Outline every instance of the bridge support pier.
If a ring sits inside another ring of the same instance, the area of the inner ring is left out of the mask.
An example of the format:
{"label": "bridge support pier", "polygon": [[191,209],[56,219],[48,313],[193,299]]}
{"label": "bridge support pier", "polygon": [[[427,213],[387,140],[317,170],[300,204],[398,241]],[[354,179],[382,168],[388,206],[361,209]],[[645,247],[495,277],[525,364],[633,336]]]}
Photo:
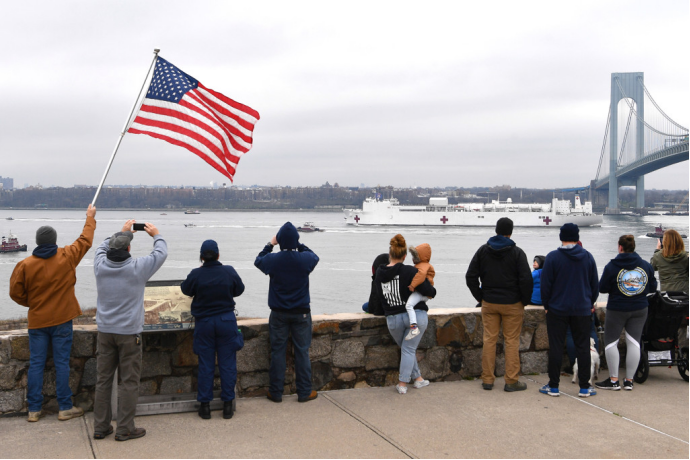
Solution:
{"label": "bridge support pier", "polygon": [[636,181],[636,209],[640,209],[645,207],[645,197],[644,180],[644,176],[639,176]]}

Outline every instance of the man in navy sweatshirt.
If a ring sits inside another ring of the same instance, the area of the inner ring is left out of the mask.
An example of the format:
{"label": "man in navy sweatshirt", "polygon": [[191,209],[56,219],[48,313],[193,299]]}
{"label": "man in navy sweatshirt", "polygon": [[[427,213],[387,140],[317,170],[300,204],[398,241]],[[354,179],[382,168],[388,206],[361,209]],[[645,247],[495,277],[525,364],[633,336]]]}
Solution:
{"label": "man in navy sweatshirt", "polygon": [[[284,382],[286,367],[286,353],[288,334],[292,336],[295,358],[296,385],[299,402],[306,402],[317,398],[317,392],[311,389],[311,367],[309,352],[312,336],[312,322],[310,309],[309,276],[320,259],[307,247],[299,242],[299,234],[292,223],[286,222],[255,259],[255,266],[270,277],[268,304],[271,310],[269,321],[269,334],[271,345],[271,357],[269,373],[270,384],[268,398],[274,402],[281,402],[284,389]],[[273,246],[280,244],[280,252],[273,254]]]}
{"label": "man in navy sweatshirt", "polygon": [[549,342],[549,360],[548,365],[549,383],[540,388],[539,392],[553,396],[559,396],[559,380],[567,328],[570,326],[575,346],[578,363],[578,373],[580,389],[579,396],[584,397],[595,395],[596,391],[589,386],[591,358],[589,342],[594,306],[599,294],[598,274],[596,264],[591,254],[578,244],[579,238],[579,229],[576,224],[567,223],[561,227],[559,237],[563,245],[547,255],[541,275],[541,293],[546,317],[547,331]]}

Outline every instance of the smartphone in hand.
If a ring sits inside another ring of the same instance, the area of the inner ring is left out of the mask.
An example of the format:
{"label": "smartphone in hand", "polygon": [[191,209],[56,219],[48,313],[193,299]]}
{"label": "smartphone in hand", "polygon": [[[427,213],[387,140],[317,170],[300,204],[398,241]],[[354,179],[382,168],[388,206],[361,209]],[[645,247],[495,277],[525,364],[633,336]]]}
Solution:
{"label": "smartphone in hand", "polygon": [[132,230],[137,231],[145,231],[145,223],[134,223],[132,227]]}

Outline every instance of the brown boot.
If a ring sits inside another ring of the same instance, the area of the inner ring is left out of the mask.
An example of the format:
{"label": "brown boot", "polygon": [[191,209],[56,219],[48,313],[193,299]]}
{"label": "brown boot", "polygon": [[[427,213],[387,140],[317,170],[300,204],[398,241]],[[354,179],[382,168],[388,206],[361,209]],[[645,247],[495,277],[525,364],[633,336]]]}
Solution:
{"label": "brown boot", "polygon": [[80,407],[74,406],[71,409],[62,411],[59,411],[58,420],[63,421],[69,420],[78,417],[83,416],[84,412]]}
{"label": "brown boot", "polygon": [[147,431],[143,428],[135,428],[135,429],[126,434],[116,434],[115,438],[117,442],[118,441],[125,441],[131,439],[141,438],[141,437],[145,436],[146,432]]}
{"label": "brown boot", "polygon": [[298,402],[302,403],[303,402],[307,402],[315,399],[318,397],[318,393],[316,391],[312,391],[308,397],[304,398],[298,398]]}
{"label": "brown boot", "polygon": [[42,412],[40,411],[36,412],[29,412],[28,415],[27,421],[30,422],[38,422],[42,415]]}

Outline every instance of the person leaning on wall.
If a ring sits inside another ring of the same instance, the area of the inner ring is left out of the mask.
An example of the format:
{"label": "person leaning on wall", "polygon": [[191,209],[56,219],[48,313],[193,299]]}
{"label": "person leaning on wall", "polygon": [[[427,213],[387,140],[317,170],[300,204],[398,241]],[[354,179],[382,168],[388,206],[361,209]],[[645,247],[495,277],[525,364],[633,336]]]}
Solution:
{"label": "person leaning on wall", "polygon": [[120,383],[116,440],[121,441],[143,437],[146,433],[145,429],[135,427],[134,418],[138,397],[142,360],[142,345],[141,336],[145,319],[144,294],[146,283],[163,264],[167,257],[167,244],[153,224],[145,223],[145,232],[153,238],[153,250],[147,257],[132,258],[130,252],[134,231],[130,230],[135,220],[128,220],[120,231],[105,239],[97,249],[94,260],[94,269],[97,291],[97,308],[96,321],[98,329],[97,342],[97,378],[94,403],[94,439],[103,439],[113,432],[111,398],[114,373],[118,370]]}
{"label": "person leaning on wall", "polygon": [[670,229],[664,232],[663,241],[657,241],[657,247],[650,261],[654,270],[659,272],[660,286],[661,291],[683,292],[688,293],[689,275],[689,258],[682,238],[676,230]]}
{"label": "person leaning on wall", "polygon": [[43,397],[43,377],[49,344],[52,344],[53,358],[56,374],[56,390],[59,409],[58,419],[62,421],[83,415],[82,408],[73,406],[71,390],[69,386],[70,360],[73,333],[72,320],[82,314],[80,307],[75,295],[76,267],[92,245],[96,226],[96,208],[90,204],[86,213],[86,222],[79,238],[72,244],[61,248],[57,246],[57,231],[49,226],[41,226],[36,233],[36,247],[31,255],[17,264],[10,278],[10,297],[20,305],[28,307],[28,324],[30,355],[27,386],[28,422],[37,422],[41,416]]}
{"label": "person leaning on wall", "polygon": [[193,297],[191,312],[195,320],[193,349],[199,360],[197,400],[200,404],[198,414],[203,419],[211,419],[210,403],[213,399],[214,373],[217,359],[221,383],[221,399],[223,403],[223,419],[233,418],[233,404],[237,374],[236,352],[243,348],[243,338],[238,329],[235,308],[235,298],[244,292],[245,287],[240,277],[232,266],[222,264],[219,260],[219,249],[215,240],[206,240],[201,245],[200,258],[204,265],[191,271],[181,286],[182,294]]}

